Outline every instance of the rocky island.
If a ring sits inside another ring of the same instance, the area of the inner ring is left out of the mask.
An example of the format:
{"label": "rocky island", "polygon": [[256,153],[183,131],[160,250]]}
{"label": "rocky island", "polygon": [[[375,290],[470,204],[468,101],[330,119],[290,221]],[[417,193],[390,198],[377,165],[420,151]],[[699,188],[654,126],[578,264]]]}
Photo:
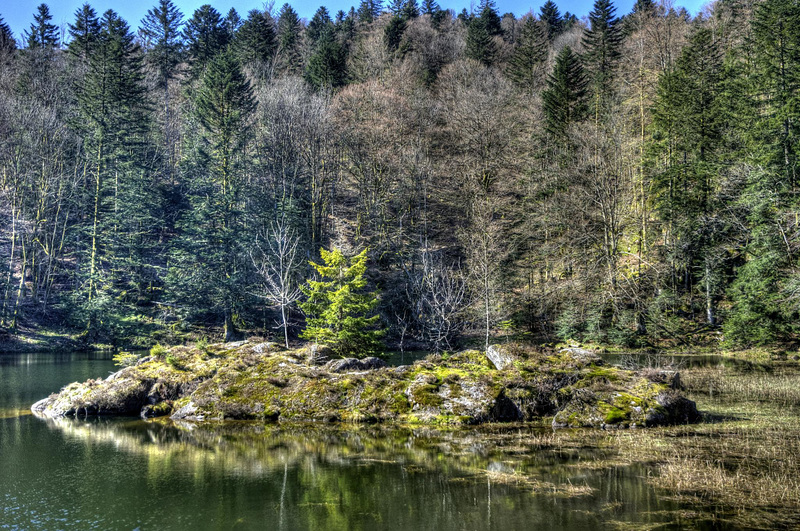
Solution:
{"label": "rocky island", "polygon": [[70,384],[32,406],[33,413],[44,418],[79,417],[102,415],[160,417],[189,421],[250,420],[264,422],[289,421],[427,423],[436,424],[477,424],[489,422],[546,421],[557,427],[624,428],[689,423],[701,420],[694,403],[680,394],[680,378],[677,372],[652,370],[630,371],[608,366],[599,356],[581,349],[554,349],[516,345],[494,346],[485,351],[469,350],[449,355],[432,355],[411,365],[391,367],[378,358],[328,360],[326,347],[315,345],[288,351],[273,343],[245,341],[158,349],[105,378]]}

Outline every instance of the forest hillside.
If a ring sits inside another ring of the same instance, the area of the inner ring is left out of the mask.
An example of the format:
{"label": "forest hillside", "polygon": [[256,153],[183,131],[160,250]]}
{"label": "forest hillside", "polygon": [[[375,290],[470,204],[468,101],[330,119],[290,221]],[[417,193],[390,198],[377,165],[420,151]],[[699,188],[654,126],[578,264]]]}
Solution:
{"label": "forest hillside", "polygon": [[0,17],[0,332],[8,337],[27,329],[64,326],[87,342],[149,346],[153,340],[178,341],[188,333],[281,335],[284,324],[293,339],[303,330],[302,287],[321,263],[320,248],[353,257],[366,250],[366,289],[377,292],[377,309],[386,344],[445,351],[470,338],[487,343],[499,335],[529,336],[540,341],[573,340],[632,346],[720,342],[734,347],[783,343],[795,338],[799,314],[800,4],[787,0],[718,0],[696,17],[670,4],[639,0],[631,13],[617,13],[610,0],[597,0],[588,18],[579,20],[549,0],[538,12],[519,17],[499,13],[492,0],[458,14],[440,9],[435,0],[362,1],[347,12],[330,13],[323,6],[306,23],[288,3],[276,10],[220,13],[210,4],[184,14],[169,0],[160,0],[141,21],[124,21],[112,10],[100,14],[85,3],[62,38],[45,3],[38,7],[20,43]]}

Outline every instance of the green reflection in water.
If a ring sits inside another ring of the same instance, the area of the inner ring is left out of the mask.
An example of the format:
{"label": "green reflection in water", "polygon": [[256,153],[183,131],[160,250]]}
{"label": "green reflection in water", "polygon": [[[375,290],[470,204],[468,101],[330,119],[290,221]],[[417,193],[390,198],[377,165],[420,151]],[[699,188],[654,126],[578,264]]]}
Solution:
{"label": "green reflection in water", "polygon": [[[10,413],[0,420],[0,520],[9,529],[416,529],[586,529],[608,527],[680,527],[683,522],[679,506],[662,498],[647,482],[648,466],[617,461],[617,451],[602,432],[553,432],[524,426],[448,431],[355,426],[220,424],[194,425],[124,419],[46,421],[31,416]],[[29,355],[0,358],[0,410],[16,412],[69,382],[104,376],[114,367],[108,358],[76,354],[59,356]]]}

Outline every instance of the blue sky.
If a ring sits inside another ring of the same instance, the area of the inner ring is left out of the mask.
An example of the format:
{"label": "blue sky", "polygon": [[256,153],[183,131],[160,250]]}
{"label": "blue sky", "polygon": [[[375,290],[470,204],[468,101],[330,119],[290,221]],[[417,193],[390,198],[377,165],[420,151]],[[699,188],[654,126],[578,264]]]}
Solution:
{"label": "blue sky", "polygon": [[[0,0],[0,15],[11,28],[17,39],[21,38],[23,31],[28,29],[33,20],[32,16],[41,0]],[[134,28],[138,27],[140,21],[146,13],[158,1],[138,0],[90,0],[90,5],[100,14],[109,9],[115,10]],[[264,3],[260,0],[173,0],[187,18],[200,5],[210,3],[224,15],[233,6],[244,19],[249,10],[264,8]],[[320,5],[325,5],[333,15],[340,9],[347,11],[351,5],[357,6],[359,0],[299,0],[289,3],[297,10],[301,17],[310,18]],[[75,12],[86,0],[52,0],[47,3],[53,16],[54,23],[65,28],[67,24],[73,22]],[[500,14],[511,12],[518,16],[533,10],[538,14],[539,7],[547,0],[496,0]],[[594,0],[555,0],[562,14],[568,11],[582,17],[590,11]],[[441,6],[459,12],[464,8],[470,9],[469,0],[437,0]],[[694,15],[706,2],[702,0],[676,0],[676,6],[684,6]],[[616,3],[618,17],[630,11],[634,0],[619,0]],[[276,7],[280,7],[285,0],[275,0]]]}

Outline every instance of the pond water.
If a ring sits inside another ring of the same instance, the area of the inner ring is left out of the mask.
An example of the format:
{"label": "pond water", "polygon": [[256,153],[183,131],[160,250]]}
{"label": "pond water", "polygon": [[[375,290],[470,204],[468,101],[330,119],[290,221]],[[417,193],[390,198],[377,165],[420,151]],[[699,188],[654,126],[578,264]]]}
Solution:
{"label": "pond water", "polygon": [[[30,404],[72,381],[104,376],[115,369],[112,360],[99,354],[50,354],[0,355],[0,529],[364,529],[456,530],[467,529],[579,529],[654,526],[681,528],[684,508],[668,500],[645,480],[652,471],[645,464],[594,466],[609,455],[595,446],[548,447],[529,443],[546,434],[545,429],[526,426],[456,430],[354,426],[224,424],[196,426],[133,419],[43,420],[29,414]],[[715,528],[718,524],[693,520],[692,526]]]}

